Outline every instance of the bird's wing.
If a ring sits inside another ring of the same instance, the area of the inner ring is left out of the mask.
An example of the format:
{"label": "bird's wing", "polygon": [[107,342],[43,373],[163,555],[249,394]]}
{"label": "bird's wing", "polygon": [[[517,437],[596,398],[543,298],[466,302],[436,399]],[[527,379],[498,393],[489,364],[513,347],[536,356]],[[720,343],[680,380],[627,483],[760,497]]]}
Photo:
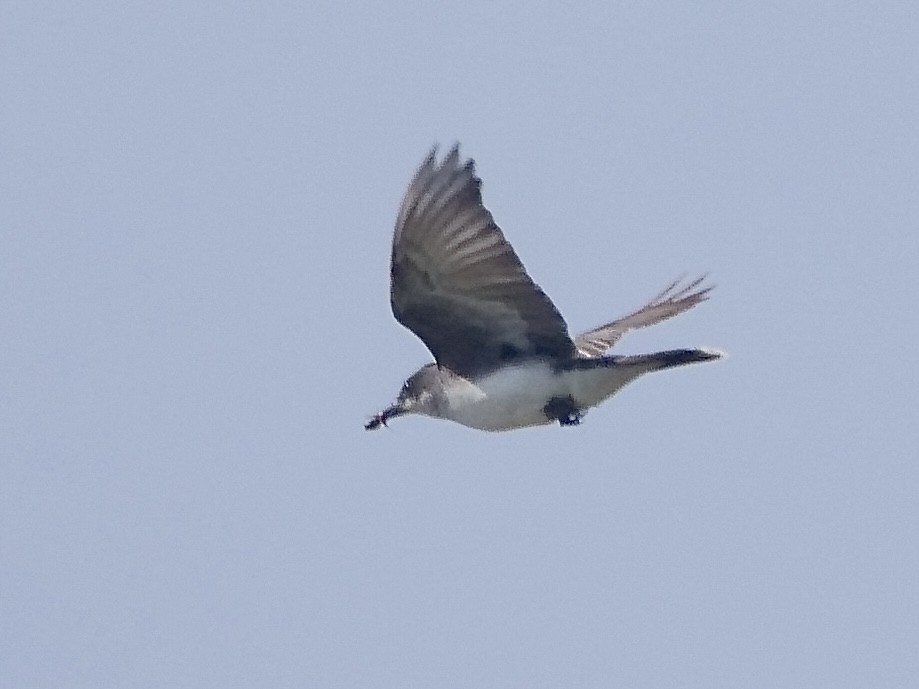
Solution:
{"label": "bird's wing", "polygon": [[391,267],[391,306],[396,319],[422,339],[439,364],[461,374],[471,374],[526,356],[573,357],[575,350],[563,318],[546,294],[535,284],[481,200],[480,180],[475,174],[473,160],[462,162],[456,145],[439,164],[435,147],[423,162],[404,196],[394,231]]}
{"label": "bird's wing", "polygon": [[579,354],[584,357],[595,358],[603,355],[628,331],[649,326],[682,313],[708,298],[708,294],[713,287],[700,287],[706,276],[704,275],[681,287],[682,278],[673,282],[641,308],[624,317],[578,335],[574,341]]}

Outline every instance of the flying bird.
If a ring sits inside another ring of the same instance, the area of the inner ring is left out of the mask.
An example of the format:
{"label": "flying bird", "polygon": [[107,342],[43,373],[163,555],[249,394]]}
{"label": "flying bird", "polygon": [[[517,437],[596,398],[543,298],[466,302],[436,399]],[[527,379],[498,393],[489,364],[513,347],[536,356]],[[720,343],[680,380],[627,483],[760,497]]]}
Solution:
{"label": "flying bird", "polygon": [[576,427],[588,409],[594,407],[643,374],[689,364],[720,359],[723,353],[707,349],[678,349],[642,355],[607,355],[608,350],[627,332],[671,318],[707,299],[712,287],[704,285],[704,276],[686,283],[677,279],[637,311],[571,338],[561,313],[531,277],[483,203],[473,160],[462,161],[457,144],[439,162],[436,147],[425,158],[406,191],[396,221],[392,244],[390,301],[394,317],[423,341],[436,359],[407,378],[395,403],[371,417],[364,427],[371,431],[404,414],[418,414],[450,420],[474,429],[502,431],[554,423]]}

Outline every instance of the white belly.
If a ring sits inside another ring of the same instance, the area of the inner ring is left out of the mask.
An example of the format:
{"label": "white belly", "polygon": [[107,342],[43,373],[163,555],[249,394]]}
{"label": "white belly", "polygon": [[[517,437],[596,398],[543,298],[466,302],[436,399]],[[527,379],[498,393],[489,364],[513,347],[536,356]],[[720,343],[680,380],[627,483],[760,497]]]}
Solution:
{"label": "white belly", "polygon": [[481,379],[463,390],[452,393],[447,408],[440,410],[444,417],[464,425],[481,430],[498,431],[554,423],[554,419],[548,419],[543,410],[548,401],[555,397],[563,398],[572,397],[580,409],[584,410],[601,402],[635,377],[634,372],[613,368],[604,368],[556,373],[547,363],[531,362],[520,366],[506,367]]}

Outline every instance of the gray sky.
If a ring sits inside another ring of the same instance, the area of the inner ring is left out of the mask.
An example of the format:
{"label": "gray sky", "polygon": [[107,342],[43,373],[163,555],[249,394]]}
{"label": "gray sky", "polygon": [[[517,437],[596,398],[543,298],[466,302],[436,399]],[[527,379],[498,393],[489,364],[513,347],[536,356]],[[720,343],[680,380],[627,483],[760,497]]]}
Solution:
{"label": "gray sky", "polygon": [[[0,671],[3,687],[911,687],[919,673],[919,483],[916,352],[919,249],[919,9],[915,3],[578,3],[546,9],[527,3],[79,3],[12,2],[0,4]],[[709,271],[718,286],[710,302],[675,320],[623,340],[620,352],[712,345],[731,352],[728,361],[647,377],[587,416],[582,427],[486,434],[423,418],[400,419],[386,432],[364,433],[365,418],[393,399],[405,377],[430,358],[422,344],[393,320],[388,305],[388,253],[393,220],[404,188],[431,145],[458,140],[478,164],[487,204],[532,273],[577,331],[630,311],[678,275]]]}

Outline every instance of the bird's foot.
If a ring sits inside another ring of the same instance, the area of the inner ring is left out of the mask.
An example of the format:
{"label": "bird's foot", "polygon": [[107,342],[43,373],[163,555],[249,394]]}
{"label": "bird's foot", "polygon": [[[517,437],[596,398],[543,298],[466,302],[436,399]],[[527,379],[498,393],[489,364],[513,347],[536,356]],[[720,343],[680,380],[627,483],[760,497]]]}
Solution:
{"label": "bird's foot", "polygon": [[583,412],[575,412],[563,418],[558,419],[560,426],[579,426],[583,417]]}
{"label": "bird's foot", "polygon": [[542,410],[548,419],[559,421],[560,426],[576,426],[580,424],[585,412],[579,409],[571,396],[565,397],[555,397],[549,400]]}

